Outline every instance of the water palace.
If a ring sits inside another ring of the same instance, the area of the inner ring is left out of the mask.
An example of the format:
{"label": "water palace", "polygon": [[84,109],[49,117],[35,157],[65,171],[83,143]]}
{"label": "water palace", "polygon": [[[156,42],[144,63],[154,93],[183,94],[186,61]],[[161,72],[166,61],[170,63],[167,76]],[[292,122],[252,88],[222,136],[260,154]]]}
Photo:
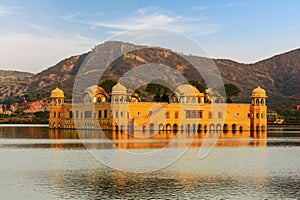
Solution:
{"label": "water palace", "polygon": [[51,92],[51,104],[49,108],[49,128],[56,129],[99,129],[111,131],[130,133],[137,131],[152,133],[153,132],[171,131],[192,132],[197,133],[209,131],[265,131],[267,128],[267,120],[266,91],[258,86],[257,88],[252,91],[251,104],[232,103],[228,104],[224,103],[204,103],[204,94],[199,92],[194,86],[188,84],[180,85],[169,97],[169,102],[141,102],[139,97],[136,93],[129,95],[126,88],[121,83],[117,83],[112,89],[111,94],[107,94],[104,89],[96,85],[90,87],[85,90],[83,94],[81,103],[68,103],[64,102],[64,92],[58,87]]}

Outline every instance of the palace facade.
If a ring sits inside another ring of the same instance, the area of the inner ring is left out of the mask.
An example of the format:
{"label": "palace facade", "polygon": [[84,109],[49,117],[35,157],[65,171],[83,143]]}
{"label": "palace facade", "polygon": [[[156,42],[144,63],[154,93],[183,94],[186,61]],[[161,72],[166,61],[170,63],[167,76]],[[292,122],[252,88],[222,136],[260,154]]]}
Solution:
{"label": "palace facade", "polygon": [[180,86],[167,98],[168,102],[141,102],[137,93],[130,95],[122,84],[118,83],[112,88],[111,94],[107,94],[104,89],[98,86],[92,86],[86,89],[83,94],[81,103],[64,103],[65,97],[64,92],[58,87],[51,92],[51,104],[49,110],[49,128],[56,129],[99,129],[118,132],[133,133],[133,131],[138,131],[151,133],[169,131],[199,133],[209,131],[265,131],[267,128],[267,119],[266,92],[263,88],[258,87],[252,91],[251,104],[232,103],[228,104],[224,103],[204,103],[204,94],[199,92],[196,88],[190,85],[186,84]]}

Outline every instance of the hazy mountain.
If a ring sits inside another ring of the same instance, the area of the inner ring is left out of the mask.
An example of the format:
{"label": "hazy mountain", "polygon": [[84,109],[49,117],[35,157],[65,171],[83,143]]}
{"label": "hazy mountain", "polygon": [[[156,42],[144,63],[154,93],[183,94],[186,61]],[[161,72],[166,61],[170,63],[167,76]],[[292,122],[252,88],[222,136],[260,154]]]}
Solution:
{"label": "hazy mountain", "polygon": [[13,84],[17,82],[25,79],[28,78],[32,77],[34,74],[26,72],[23,72],[11,70],[0,70],[0,82],[1,86],[4,85],[8,85]]}
{"label": "hazy mountain", "polygon": [[[292,51],[269,58],[253,64],[244,64],[225,59],[214,59],[213,61],[219,69],[225,83],[233,83],[240,87],[242,91],[240,97],[235,101],[242,102],[249,102],[252,89],[259,85],[267,90],[269,105],[274,108],[287,108],[294,107],[300,103],[299,97],[300,91],[300,48]],[[210,59],[196,56],[189,56],[174,53],[166,49],[141,46],[120,42],[110,41],[95,47],[93,54],[97,54],[94,60],[85,61],[86,68],[84,74],[86,80],[92,79],[99,71],[99,66],[104,66],[108,68],[103,75],[102,79],[117,79],[129,70],[143,64],[157,62],[171,67],[175,69],[189,80],[194,79],[203,82],[203,78],[188,61],[192,61],[193,65],[206,66],[212,61]],[[15,101],[23,95],[29,101],[45,98],[50,96],[50,91],[58,85],[64,90],[68,99],[70,99],[73,87],[74,79],[82,63],[91,56],[87,53],[68,58],[61,61],[57,64],[35,75],[29,74],[28,75],[10,82],[2,81],[0,97],[3,101]],[[143,48],[136,50],[138,46]],[[284,103],[286,99],[288,104]]]}
{"label": "hazy mountain", "polygon": [[[1,99],[4,99],[5,97],[9,98],[10,96],[16,92],[16,90],[14,90],[14,87],[19,85],[19,83],[29,79],[34,76],[34,74],[26,72],[23,72],[11,70],[0,70],[0,93]],[[8,88],[11,92],[7,92]]]}

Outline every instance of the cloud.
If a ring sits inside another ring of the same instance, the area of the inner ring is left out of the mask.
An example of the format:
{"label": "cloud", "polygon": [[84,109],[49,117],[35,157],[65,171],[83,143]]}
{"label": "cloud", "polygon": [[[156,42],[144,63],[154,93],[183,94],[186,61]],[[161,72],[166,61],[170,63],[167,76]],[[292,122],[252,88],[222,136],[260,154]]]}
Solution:
{"label": "cloud", "polygon": [[210,6],[193,6],[192,9],[192,11],[201,11],[206,10],[210,8]]}
{"label": "cloud", "polygon": [[64,20],[67,20],[72,19],[80,15],[80,12],[74,12],[67,15],[59,17]]}
{"label": "cloud", "polygon": [[43,32],[48,32],[48,28],[45,26],[40,25],[36,24],[29,24],[30,27],[36,30]]}
{"label": "cloud", "polygon": [[14,13],[14,10],[13,9],[3,5],[0,5],[0,16],[4,16],[9,15]]}
{"label": "cloud", "polygon": [[40,71],[47,67],[51,66],[55,64],[60,60],[67,57],[84,53],[88,51],[99,42],[93,39],[84,37],[77,33],[69,35],[53,35],[45,36],[32,34],[20,33],[15,33],[11,32],[6,34],[0,34],[0,54],[3,56],[1,62],[1,68],[5,68],[12,69],[34,72],[35,73]]}
{"label": "cloud", "polygon": [[206,16],[188,17],[184,17],[180,15],[176,15],[171,12],[154,7],[147,7],[143,8],[140,8],[135,11],[131,17],[124,18],[112,21],[102,21],[98,20],[90,21],[75,21],[89,25],[92,30],[96,29],[98,27],[106,28],[111,29],[107,32],[121,32],[152,27],[170,29],[178,32],[185,33],[190,33],[199,35],[210,34],[217,31],[216,27],[219,25],[213,24],[208,24],[202,23]]}

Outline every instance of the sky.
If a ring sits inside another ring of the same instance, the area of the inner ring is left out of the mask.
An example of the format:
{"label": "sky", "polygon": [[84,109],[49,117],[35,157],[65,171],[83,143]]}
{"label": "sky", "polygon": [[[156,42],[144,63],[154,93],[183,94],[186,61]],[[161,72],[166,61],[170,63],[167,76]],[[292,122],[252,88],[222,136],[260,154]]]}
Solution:
{"label": "sky", "polygon": [[[214,58],[225,58],[244,63],[253,63],[280,53],[292,50],[300,47],[300,1],[296,0],[195,0],[188,1],[170,0],[130,0],[124,1],[108,0],[80,0],[0,0],[0,69],[7,69],[37,73],[68,57],[88,52],[96,45],[104,42],[125,31],[155,27],[175,31],[197,42],[205,51],[207,56]],[[195,52],[183,51],[187,54],[198,54]],[[173,49],[179,52],[180,49]]]}

